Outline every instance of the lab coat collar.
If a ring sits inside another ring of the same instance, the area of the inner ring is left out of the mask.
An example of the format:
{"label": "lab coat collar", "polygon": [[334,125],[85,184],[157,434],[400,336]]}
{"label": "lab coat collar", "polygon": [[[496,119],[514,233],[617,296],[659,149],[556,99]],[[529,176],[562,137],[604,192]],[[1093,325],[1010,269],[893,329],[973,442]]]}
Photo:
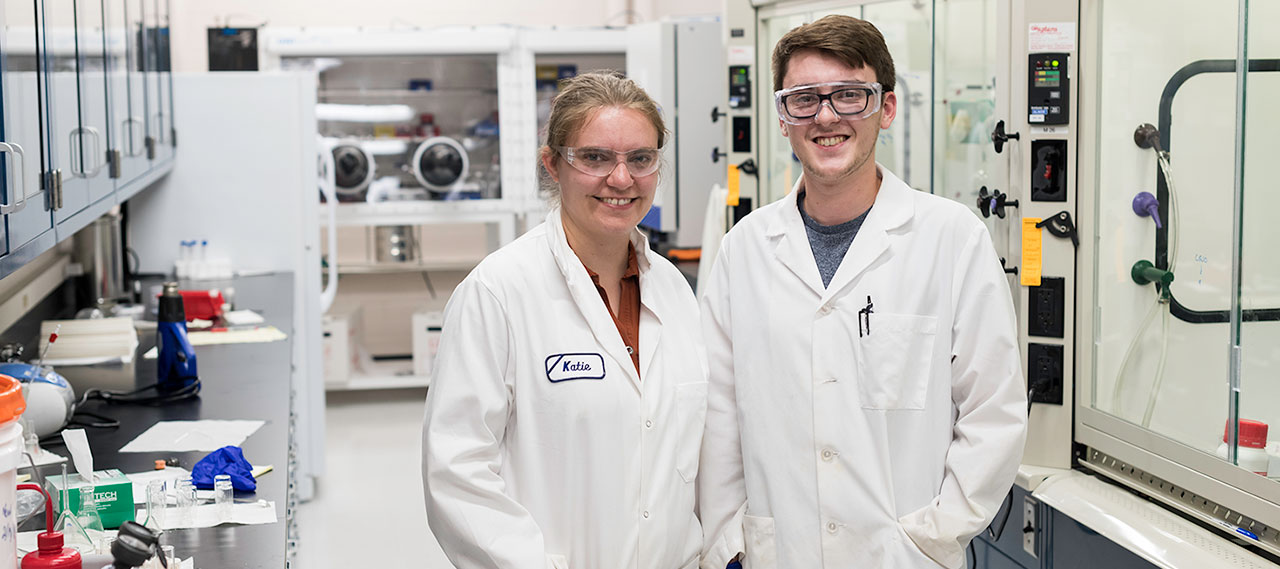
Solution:
{"label": "lab coat collar", "polygon": [[823,287],[806,231],[796,203],[798,194],[804,183],[803,174],[782,202],[781,207],[775,211],[766,231],[767,237],[776,239],[775,256],[816,293],[824,303],[841,292],[844,288],[860,275],[878,258],[888,250],[892,240],[891,232],[907,223],[914,214],[915,205],[910,192],[914,191],[888,170],[877,164],[877,171],[881,177],[881,184],[872,208],[828,286]]}
{"label": "lab coat collar", "polygon": [[[620,367],[628,376],[636,389],[640,391],[640,378],[637,374],[611,316],[582,262],[568,244],[559,207],[555,207],[547,214],[548,242],[553,256],[568,286],[573,301],[582,313],[598,342],[620,363]],[[658,306],[663,305],[662,288],[649,285],[652,252],[649,247],[647,237],[636,228],[630,235],[631,244],[636,253],[641,291],[640,368],[647,371],[654,357],[661,334],[658,327],[646,324],[645,310],[646,308],[660,324],[661,318]]]}

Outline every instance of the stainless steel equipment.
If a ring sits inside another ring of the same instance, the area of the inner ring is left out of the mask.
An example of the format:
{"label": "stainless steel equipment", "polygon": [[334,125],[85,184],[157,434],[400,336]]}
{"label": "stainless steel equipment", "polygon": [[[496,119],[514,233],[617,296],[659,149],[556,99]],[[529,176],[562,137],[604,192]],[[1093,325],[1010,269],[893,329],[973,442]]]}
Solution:
{"label": "stainless steel equipment", "polygon": [[103,215],[75,235],[75,258],[82,266],[85,278],[84,294],[99,307],[112,305],[128,296],[124,280],[124,256],[121,232],[121,214],[113,211]]}

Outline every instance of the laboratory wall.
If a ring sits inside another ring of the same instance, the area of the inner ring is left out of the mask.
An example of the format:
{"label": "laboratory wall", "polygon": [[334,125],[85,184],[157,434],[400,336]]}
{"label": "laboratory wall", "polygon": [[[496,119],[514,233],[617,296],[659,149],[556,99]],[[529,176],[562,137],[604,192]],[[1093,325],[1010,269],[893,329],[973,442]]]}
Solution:
{"label": "laboratory wall", "polygon": [[558,0],[554,1],[490,0],[479,2],[445,2],[441,0],[372,0],[356,3],[333,0],[223,0],[216,2],[199,2],[173,0],[173,64],[176,71],[207,71],[206,28],[220,26],[243,27],[276,26],[293,27],[359,27],[403,29],[502,24],[529,26],[591,26],[618,25],[671,18],[719,15],[722,11],[722,0]]}
{"label": "laboratory wall", "polygon": [[[1207,9],[1197,0],[1142,0],[1102,4],[1100,44],[1086,61],[1100,67],[1098,141],[1080,141],[1084,160],[1097,159],[1097,180],[1080,180],[1081,191],[1096,191],[1096,256],[1080,262],[1094,264],[1096,276],[1094,391],[1083,395],[1094,407],[1211,454],[1221,442],[1228,412],[1229,322],[1189,323],[1187,313],[1227,315],[1233,306],[1233,262],[1238,254],[1243,268],[1239,293],[1246,317],[1241,326],[1241,364],[1240,417],[1269,423],[1272,441],[1280,438],[1280,320],[1280,274],[1276,245],[1280,240],[1280,224],[1273,223],[1280,201],[1271,164],[1280,145],[1280,111],[1273,103],[1280,95],[1280,38],[1255,23],[1280,21],[1280,4],[1251,2],[1249,60],[1270,60],[1273,70],[1249,73],[1245,114],[1243,235],[1237,247],[1232,230],[1237,207],[1233,194],[1236,159],[1236,77],[1233,64],[1237,51],[1237,11]],[[1168,227],[1166,252],[1175,278],[1170,290],[1183,311],[1158,302],[1155,287],[1135,285],[1129,273],[1136,260],[1156,261],[1158,229],[1152,220],[1134,213],[1133,200],[1138,191],[1156,194],[1159,174],[1156,153],[1135,146],[1134,130],[1141,122],[1160,126],[1162,93],[1170,101],[1161,140],[1170,154],[1173,206],[1163,223]],[[1213,73],[1207,59],[1229,67]],[[1170,81],[1180,72],[1185,81]]]}

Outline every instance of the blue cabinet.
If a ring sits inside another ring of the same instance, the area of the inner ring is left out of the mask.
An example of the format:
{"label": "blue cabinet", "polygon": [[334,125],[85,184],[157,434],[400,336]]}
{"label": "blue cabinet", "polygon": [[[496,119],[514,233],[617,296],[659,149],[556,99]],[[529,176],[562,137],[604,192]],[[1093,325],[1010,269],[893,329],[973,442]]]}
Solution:
{"label": "blue cabinet", "polygon": [[97,3],[78,0],[38,0],[33,4],[6,3],[0,18],[0,219],[0,278],[54,246],[168,172],[174,161],[173,107],[168,44],[168,0],[106,0]]}
{"label": "blue cabinet", "polygon": [[102,4],[72,0],[40,0],[40,61],[47,79],[51,111],[47,117],[46,171],[60,172],[62,184],[54,203],[54,216],[59,239],[74,233],[114,205],[114,182],[111,178],[111,126],[108,121],[106,63]]}
{"label": "blue cabinet", "polygon": [[0,236],[0,275],[7,274],[55,244],[49,192],[44,191],[45,180],[42,160],[47,140],[43,128],[47,108],[45,79],[37,64],[36,33],[36,13],[31,10],[13,10],[6,8],[3,25],[0,29],[0,78],[4,82],[0,94],[0,139],[4,144],[4,160],[0,161],[3,174],[0,178],[0,217],[4,218]]}

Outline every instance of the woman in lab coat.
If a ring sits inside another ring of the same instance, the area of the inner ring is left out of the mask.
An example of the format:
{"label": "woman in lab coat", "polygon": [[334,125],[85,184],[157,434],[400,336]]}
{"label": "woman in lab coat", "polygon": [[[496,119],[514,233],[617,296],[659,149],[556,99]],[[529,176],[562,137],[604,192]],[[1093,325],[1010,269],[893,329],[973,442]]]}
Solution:
{"label": "woman in lab coat", "polygon": [[450,560],[459,568],[665,569],[697,567],[702,535],[694,510],[694,488],[706,401],[706,370],[695,299],[685,279],[669,262],[648,249],[646,237],[635,228],[653,202],[666,130],[656,103],[633,82],[616,74],[593,73],[566,80],[554,102],[540,159],[555,206],[542,224],[485,259],[457,288],[448,303],[424,420],[423,467],[426,509],[430,527]]}

